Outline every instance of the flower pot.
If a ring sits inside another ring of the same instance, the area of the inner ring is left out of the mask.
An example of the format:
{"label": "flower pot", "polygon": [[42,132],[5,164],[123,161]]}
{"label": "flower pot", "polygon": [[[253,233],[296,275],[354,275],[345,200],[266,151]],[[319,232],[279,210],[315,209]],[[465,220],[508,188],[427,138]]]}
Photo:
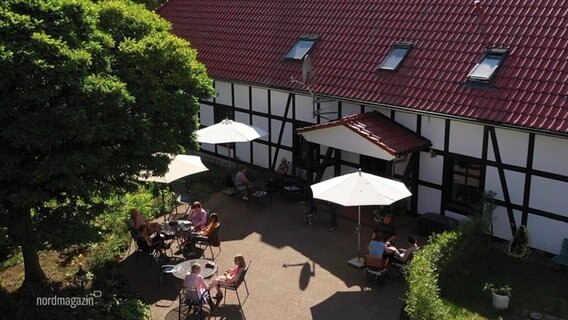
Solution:
{"label": "flower pot", "polygon": [[503,310],[508,308],[509,304],[509,300],[510,300],[509,296],[505,295],[501,295],[494,293],[492,293],[493,302],[493,306],[498,310]]}

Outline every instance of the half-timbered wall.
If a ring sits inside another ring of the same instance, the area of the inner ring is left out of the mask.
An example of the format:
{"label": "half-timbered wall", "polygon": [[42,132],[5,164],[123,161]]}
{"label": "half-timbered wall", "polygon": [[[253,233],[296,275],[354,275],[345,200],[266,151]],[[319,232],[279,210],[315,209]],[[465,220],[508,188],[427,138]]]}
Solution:
{"label": "half-timbered wall", "polygon": [[[259,167],[273,169],[282,157],[292,161],[295,144],[294,128],[326,121],[346,115],[376,110],[408,128],[429,139],[432,143],[431,152],[420,152],[418,162],[418,183],[415,201],[418,213],[434,212],[464,220],[464,214],[446,204],[447,191],[444,183],[448,178],[444,169],[450,159],[472,159],[482,164],[481,185],[482,189],[496,192],[497,205],[494,224],[495,236],[509,240],[518,226],[524,224],[529,228],[533,247],[552,253],[559,252],[562,239],[568,236],[568,151],[568,139],[548,136],[444,118],[392,110],[343,101],[327,101],[319,103],[323,112],[335,111],[325,117],[313,117],[312,98],[308,95],[274,89],[220,81],[215,81],[217,93],[213,99],[201,102],[200,111],[201,124],[206,126],[222,120],[215,118],[214,108],[229,108],[234,110],[235,120],[260,127],[268,131],[270,136],[248,143],[237,143],[234,154],[243,162]],[[356,171],[359,166],[360,155],[342,150],[332,164],[325,169],[322,179]],[[393,169],[395,178],[401,179],[409,162],[409,158],[394,162]],[[227,157],[227,149],[221,146],[203,145],[202,150],[223,157]],[[305,170],[298,168],[292,163],[292,173],[305,178]],[[328,148],[321,145],[320,154],[322,160]]]}

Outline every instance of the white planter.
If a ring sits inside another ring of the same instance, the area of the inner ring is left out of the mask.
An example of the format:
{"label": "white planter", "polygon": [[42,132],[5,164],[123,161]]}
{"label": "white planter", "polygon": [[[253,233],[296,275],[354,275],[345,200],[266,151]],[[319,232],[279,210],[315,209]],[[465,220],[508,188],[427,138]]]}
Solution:
{"label": "white planter", "polygon": [[501,295],[493,293],[492,294],[493,302],[493,306],[498,310],[500,310],[507,309],[509,305],[509,302],[510,298],[509,297],[505,295]]}

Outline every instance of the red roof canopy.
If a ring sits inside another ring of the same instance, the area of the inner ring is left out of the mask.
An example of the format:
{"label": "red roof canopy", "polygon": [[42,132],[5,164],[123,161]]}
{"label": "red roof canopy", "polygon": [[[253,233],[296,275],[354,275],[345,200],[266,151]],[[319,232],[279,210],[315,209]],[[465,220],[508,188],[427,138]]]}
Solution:
{"label": "red roof canopy", "polygon": [[376,111],[372,112],[347,116],[337,120],[298,129],[298,133],[302,133],[338,126],[343,126],[354,132],[394,156],[406,154],[415,151],[430,147],[431,143],[428,139],[424,138],[405,127],[395,122]]}
{"label": "red roof canopy", "polygon": [[[355,1],[334,0],[171,0],[157,11],[172,23],[174,33],[190,41],[214,78],[251,83],[273,87],[300,90],[301,86],[289,81],[290,75],[300,79],[301,62],[287,61],[283,58],[302,34],[319,35],[319,40],[311,54],[315,75],[312,88],[316,94],[366,102],[399,106],[418,110],[567,134],[568,128],[568,0],[482,0],[482,9],[476,9],[473,0],[368,0]],[[467,85],[467,76],[481,57],[485,48],[494,46],[509,48],[509,54],[500,70],[489,86]],[[394,72],[376,70],[396,41],[413,42],[413,48],[400,68]]]}

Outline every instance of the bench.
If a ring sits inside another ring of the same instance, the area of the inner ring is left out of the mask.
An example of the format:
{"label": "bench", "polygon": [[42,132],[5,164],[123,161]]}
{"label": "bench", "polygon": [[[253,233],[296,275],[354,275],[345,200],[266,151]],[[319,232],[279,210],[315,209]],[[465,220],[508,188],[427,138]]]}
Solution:
{"label": "bench", "polygon": [[427,237],[433,233],[442,233],[442,232],[455,229],[459,224],[458,220],[449,217],[434,213],[427,213],[422,215],[418,218],[417,227],[417,232],[422,236]]}
{"label": "bench", "polygon": [[562,267],[563,273],[564,271],[566,266],[568,266],[568,238],[564,238],[563,240],[560,254],[552,258],[552,261],[561,265]]}

